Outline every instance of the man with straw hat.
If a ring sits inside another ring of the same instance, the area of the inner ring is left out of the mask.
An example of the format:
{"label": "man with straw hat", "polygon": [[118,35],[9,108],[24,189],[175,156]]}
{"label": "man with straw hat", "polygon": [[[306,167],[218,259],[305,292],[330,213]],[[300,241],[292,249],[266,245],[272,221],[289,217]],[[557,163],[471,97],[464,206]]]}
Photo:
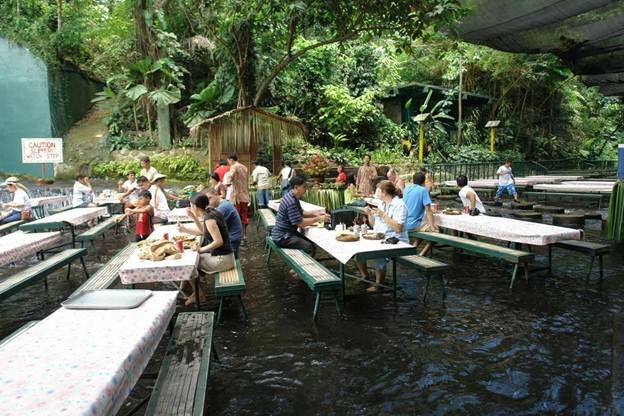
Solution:
{"label": "man with straw hat", "polygon": [[6,224],[24,219],[28,219],[30,216],[31,203],[27,192],[27,188],[18,182],[20,181],[15,177],[8,177],[0,186],[6,187],[7,191],[13,193],[13,199],[11,202],[3,203],[1,207],[10,209],[7,213],[0,216],[0,224]]}

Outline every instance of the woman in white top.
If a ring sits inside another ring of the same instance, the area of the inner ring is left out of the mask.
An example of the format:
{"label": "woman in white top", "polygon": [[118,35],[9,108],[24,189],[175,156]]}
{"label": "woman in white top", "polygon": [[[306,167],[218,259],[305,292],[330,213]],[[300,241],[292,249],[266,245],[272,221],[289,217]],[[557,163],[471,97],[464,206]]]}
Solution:
{"label": "woman in white top", "polygon": [[485,213],[486,210],[479,197],[475,191],[468,185],[468,178],[464,175],[459,175],[456,180],[457,184],[461,188],[459,192],[459,196],[461,199],[463,206],[468,208],[472,216],[473,215],[477,215],[480,213]]}
{"label": "woman in white top", "polygon": [[13,198],[12,202],[5,203],[1,204],[3,208],[9,208],[9,212],[1,216],[0,217],[0,223],[2,225],[21,220],[24,217],[29,216],[31,205],[29,197],[24,186],[18,183],[18,179],[15,177],[10,177],[4,182],[0,186],[6,187],[9,192],[13,193]]}
{"label": "woman in white top", "polygon": [[[369,223],[373,226],[373,231],[384,234],[385,238],[395,238],[399,241],[409,243],[408,233],[406,225],[408,212],[407,207],[402,199],[398,197],[399,190],[390,180],[385,180],[378,183],[376,193],[381,201],[381,204],[375,208],[366,208]],[[380,259],[375,261],[375,266],[376,284],[367,289],[368,292],[377,292],[386,275],[386,267],[387,259]],[[366,262],[358,262],[357,266],[360,272],[365,279],[369,280],[369,274]]]}
{"label": "woman in white top", "polygon": [[74,184],[72,196],[72,208],[84,208],[88,207],[91,203],[93,199],[93,193],[92,188],[89,181],[89,178],[83,175],[79,175],[75,177],[76,182]]}

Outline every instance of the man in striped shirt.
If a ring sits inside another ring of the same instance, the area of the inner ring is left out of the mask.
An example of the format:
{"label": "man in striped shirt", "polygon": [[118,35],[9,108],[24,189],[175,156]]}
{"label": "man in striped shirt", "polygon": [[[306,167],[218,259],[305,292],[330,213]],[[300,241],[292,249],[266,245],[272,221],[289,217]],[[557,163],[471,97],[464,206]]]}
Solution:
{"label": "man in striped shirt", "polygon": [[294,176],[290,181],[290,190],[283,196],[279,206],[275,225],[272,230],[272,238],[279,247],[284,248],[300,249],[305,251],[312,255],[315,253],[315,245],[298,230],[328,219],[325,213],[306,211],[302,209],[299,199],[306,193],[307,185],[305,179],[300,176]]}

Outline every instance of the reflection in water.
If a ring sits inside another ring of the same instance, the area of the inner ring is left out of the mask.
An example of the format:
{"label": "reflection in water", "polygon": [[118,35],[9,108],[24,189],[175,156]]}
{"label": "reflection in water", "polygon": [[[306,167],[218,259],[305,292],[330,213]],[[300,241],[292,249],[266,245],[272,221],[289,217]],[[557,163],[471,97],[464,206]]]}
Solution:
{"label": "reflection in water", "polygon": [[[265,265],[262,240],[252,233],[248,244],[241,249],[247,288],[244,298],[251,320],[243,322],[236,303],[226,304],[222,324],[215,329],[215,341],[222,363],[213,363],[209,383],[209,414],[513,414],[602,414],[624,406],[613,405],[622,381],[612,383],[613,345],[624,336],[613,332],[613,317],[624,310],[624,257],[619,253],[605,258],[605,283],[584,282],[588,258],[569,252],[555,251],[553,278],[536,273],[529,285],[521,279],[512,293],[508,288],[511,266],[471,255],[455,254],[450,250],[436,252],[435,257],[450,264],[448,300],[442,304],[440,286],[432,284],[428,304],[422,304],[423,280],[405,267],[399,267],[400,294],[395,304],[391,295],[366,295],[366,286],[350,280],[344,318],[339,317],[330,298],[322,303],[317,324],[311,321],[314,296],[304,283],[290,276],[283,262],[276,255],[268,269]],[[82,280],[79,269],[68,283],[62,271],[50,278],[50,291],[46,294],[42,285],[35,285],[0,304],[0,336],[5,336],[28,320],[40,319],[51,313]],[[164,340],[123,411],[127,410],[148,393],[168,339]],[[587,221],[587,239],[599,240],[599,221]],[[125,244],[124,238],[108,238],[105,244],[109,255]],[[89,266],[91,272],[100,266],[92,256]],[[215,310],[216,303],[213,298],[206,307]],[[538,250],[539,259],[544,261],[545,250]],[[621,245],[613,252],[622,253]]]}

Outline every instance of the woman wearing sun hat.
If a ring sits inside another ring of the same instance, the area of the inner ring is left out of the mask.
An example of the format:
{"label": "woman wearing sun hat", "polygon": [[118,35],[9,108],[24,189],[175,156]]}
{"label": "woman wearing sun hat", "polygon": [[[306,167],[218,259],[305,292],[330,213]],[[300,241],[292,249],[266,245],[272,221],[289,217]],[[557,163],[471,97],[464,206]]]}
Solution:
{"label": "woman wearing sun hat", "polygon": [[19,183],[18,177],[8,177],[0,186],[5,187],[9,192],[13,193],[13,200],[10,202],[2,204],[2,208],[8,208],[9,212],[0,216],[0,223],[2,225],[28,218],[30,214],[31,205],[29,196],[28,195],[26,187]]}

